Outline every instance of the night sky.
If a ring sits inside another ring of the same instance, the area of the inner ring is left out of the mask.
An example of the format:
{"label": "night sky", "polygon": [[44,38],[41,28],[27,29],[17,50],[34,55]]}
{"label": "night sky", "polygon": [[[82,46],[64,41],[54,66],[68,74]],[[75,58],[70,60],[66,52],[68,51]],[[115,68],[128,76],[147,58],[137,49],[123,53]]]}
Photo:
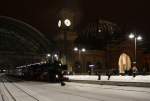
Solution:
{"label": "night sky", "polygon": [[3,16],[9,16],[25,22],[33,26],[39,30],[43,33],[48,37],[55,34],[57,31],[57,17],[58,13],[62,8],[66,8],[70,9],[75,12],[77,18],[80,19],[76,28],[76,30],[84,28],[86,24],[95,20],[99,18],[113,22],[117,24],[123,29],[127,31],[130,31],[135,30],[140,33],[144,35],[148,35],[150,31],[149,29],[150,23],[150,8],[148,0],[1,0],[0,5],[0,15]]}

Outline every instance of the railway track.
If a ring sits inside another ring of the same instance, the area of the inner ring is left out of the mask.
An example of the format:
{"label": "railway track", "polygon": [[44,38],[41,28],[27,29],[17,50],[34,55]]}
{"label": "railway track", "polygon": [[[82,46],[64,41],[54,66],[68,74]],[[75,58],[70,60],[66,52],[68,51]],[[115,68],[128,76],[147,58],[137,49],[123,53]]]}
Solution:
{"label": "railway track", "polygon": [[5,101],[4,98],[4,96],[1,89],[0,88],[0,92],[1,100],[4,101]]}
{"label": "railway track", "polygon": [[[1,100],[4,101],[10,101],[9,99],[10,99],[11,97],[11,101],[36,101],[40,101],[38,99],[24,90],[11,81],[7,79],[2,79],[0,80],[1,82],[1,87],[0,92]],[[10,87],[12,88],[14,89],[10,89]],[[18,94],[15,93],[16,91],[17,93]],[[8,95],[9,97],[9,98],[8,100]],[[5,94],[4,92],[5,89]],[[3,91],[2,89],[3,87]]]}

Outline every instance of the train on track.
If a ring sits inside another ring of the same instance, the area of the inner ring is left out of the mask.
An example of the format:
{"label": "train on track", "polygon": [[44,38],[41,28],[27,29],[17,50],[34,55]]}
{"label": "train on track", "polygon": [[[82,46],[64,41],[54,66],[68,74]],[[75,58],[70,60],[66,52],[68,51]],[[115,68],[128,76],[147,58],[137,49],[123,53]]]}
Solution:
{"label": "train on track", "polygon": [[24,80],[30,80],[41,81],[54,82],[58,82],[63,79],[65,81],[69,79],[63,76],[61,75],[63,75],[63,71],[66,71],[67,67],[66,65],[62,65],[60,62],[56,61],[52,63],[37,63],[24,66],[20,66],[12,69],[7,70],[6,74],[10,76],[11,76]]}

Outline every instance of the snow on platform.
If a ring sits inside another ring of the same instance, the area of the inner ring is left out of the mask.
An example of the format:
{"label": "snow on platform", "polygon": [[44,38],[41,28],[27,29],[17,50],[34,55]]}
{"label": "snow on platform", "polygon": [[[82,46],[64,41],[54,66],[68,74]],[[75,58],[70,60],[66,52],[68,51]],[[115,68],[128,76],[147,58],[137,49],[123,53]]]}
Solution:
{"label": "snow on platform", "polygon": [[[112,76],[111,75],[110,80],[108,80],[108,76],[103,75],[102,74],[101,79],[100,81],[112,81],[127,82],[146,82],[150,83],[150,75],[145,76],[141,75],[139,75],[135,77],[131,76],[126,76],[128,75],[124,76],[120,76],[122,75],[116,76]],[[66,75],[66,77],[67,77],[71,80],[86,80],[99,81],[98,78],[98,76],[96,75]]]}

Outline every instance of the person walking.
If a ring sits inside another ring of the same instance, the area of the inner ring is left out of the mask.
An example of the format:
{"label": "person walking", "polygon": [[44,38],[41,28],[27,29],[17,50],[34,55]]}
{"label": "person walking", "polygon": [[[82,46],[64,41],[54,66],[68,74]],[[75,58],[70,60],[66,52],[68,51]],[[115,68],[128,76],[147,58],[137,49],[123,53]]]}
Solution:
{"label": "person walking", "polygon": [[109,71],[105,74],[108,76],[108,80],[110,80],[111,74],[111,72]]}
{"label": "person walking", "polygon": [[63,80],[64,78],[63,77],[63,73],[61,72],[59,76],[60,80],[61,86],[65,86],[65,84]]}

